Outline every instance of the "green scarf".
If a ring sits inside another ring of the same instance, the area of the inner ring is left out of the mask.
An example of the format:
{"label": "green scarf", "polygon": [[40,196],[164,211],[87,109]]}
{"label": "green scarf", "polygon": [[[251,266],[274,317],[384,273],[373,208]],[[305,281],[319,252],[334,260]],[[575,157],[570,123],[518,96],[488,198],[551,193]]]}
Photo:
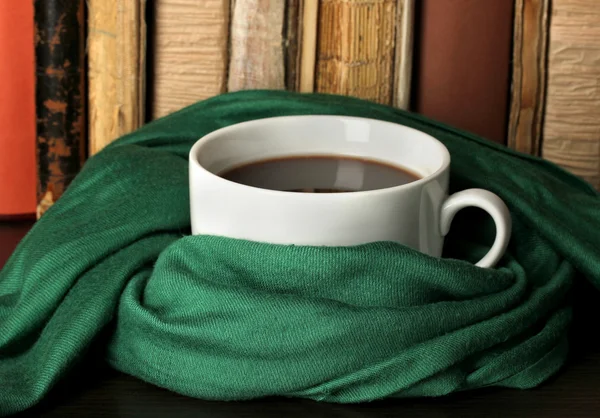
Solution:
{"label": "green scarf", "polygon": [[[600,202],[598,193],[587,184],[546,161],[524,155],[418,115],[348,97],[265,91],[247,91],[223,95],[193,105],[122,137],[89,160],[62,198],[49,210],[22,241],[0,274],[0,415],[23,410],[38,402],[71,368],[80,366],[92,348],[101,347],[110,366],[156,385],[193,397],[221,400],[240,400],[275,395],[345,403],[393,397],[435,396],[486,386],[533,388],[555,373],[565,361],[572,310],[569,296],[576,274],[600,286]],[[271,245],[209,236],[190,236],[187,161],[189,148],[200,137],[222,126],[258,118],[302,114],[333,114],[363,116],[396,122],[427,132],[445,143],[452,156],[451,188],[484,187],[502,196],[514,216],[513,234],[507,254],[496,269],[481,269],[471,265],[489,249],[495,231],[490,218],[468,208],[455,218],[442,260],[430,257],[397,244],[382,242],[359,246],[334,248]]]}

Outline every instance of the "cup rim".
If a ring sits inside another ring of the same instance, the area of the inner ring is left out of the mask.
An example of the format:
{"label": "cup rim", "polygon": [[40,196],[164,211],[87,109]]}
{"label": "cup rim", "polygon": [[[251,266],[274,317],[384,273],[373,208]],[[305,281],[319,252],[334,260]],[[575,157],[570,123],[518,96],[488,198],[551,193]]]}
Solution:
{"label": "cup rim", "polygon": [[[451,161],[450,153],[445,145],[440,141],[427,133],[411,127],[397,123],[373,118],[354,116],[319,114],[301,115],[277,116],[255,119],[229,125],[212,131],[198,139],[192,146],[188,155],[189,163],[206,175],[210,176],[215,181],[231,187],[243,190],[252,190],[263,194],[298,198],[305,199],[321,199],[325,198],[344,199],[362,196],[372,196],[419,187],[434,180],[447,170]],[[399,129],[408,132],[418,133],[421,137],[430,141],[439,149],[442,159],[442,164],[432,173],[411,182],[395,186],[372,190],[356,191],[348,193],[300,193],[289,191],[274,190],[241,184],[221,177],[207,169],[200,163],[198,157],[203,147],[210,142],[217,140],[223,133],[233,133],[251,125],[266,123],[272,120],[293,120],[312,119],[317,118],[344,120],[355,120],[378,124],[393,125],[394,129]]]}

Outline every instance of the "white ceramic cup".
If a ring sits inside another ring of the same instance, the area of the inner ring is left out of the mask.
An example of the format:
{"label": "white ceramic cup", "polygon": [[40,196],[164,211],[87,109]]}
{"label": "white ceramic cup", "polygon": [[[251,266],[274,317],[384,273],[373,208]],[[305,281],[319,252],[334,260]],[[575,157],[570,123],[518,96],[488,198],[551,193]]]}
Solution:
{"label": "white ceramic cup", "polygon": [[[511,218],[507,207],[497,195],[483,189],[469,189],[448,196],[450,157],[448,150],[441,142],[423,132],[398,124],[365,118],[319,115],[265,118],[237,124],[214,131],[198,140],[191,149],[189,157],[189,174],[192,233],[227,237],[268,243],[322,246],[351,246],[377,241],[394,241],[435,257],[441,256],[445,236],[457,211],[468,206],[480,207],[491,215],[496,225],[496,237],[491,249],[476,265],[483,267],[493,267],[506,250],[511,232]],[[269,190],[240,184],[218,177],[220,173],[241,165],[272,158],[316,155],[357,157],[402,167],[421,176],[418,180],[399,186],[375,190],[343,193],[303,193]]]}

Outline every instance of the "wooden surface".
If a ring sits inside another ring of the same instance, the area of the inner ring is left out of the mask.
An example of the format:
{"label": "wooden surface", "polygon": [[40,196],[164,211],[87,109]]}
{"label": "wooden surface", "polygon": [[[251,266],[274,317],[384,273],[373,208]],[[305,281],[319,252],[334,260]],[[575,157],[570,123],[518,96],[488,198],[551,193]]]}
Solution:
{"label": "wooden surface", "polygon": [[546,109],[544,117],[542,153],[543,157],[556,163],[588,181],[600,191],[600,7],[597,0],[553,0],[548,52],[548,76],[546,100]]}
{"label": "wooden surface", "polygon": [[115,139],[138,128],[144,123],[145,100],[145,75],[146,35],[145,12],[146,0],[87,0],[88,14],[88,33],[87,37],[88,55],[88,83],[89,105],[88,112],[89,154],[93,155]]}
{"label": "wooden surface", "polygon": [[[445,398],[392,400],[354,405],[329,404],[297,399],[271,398],[245,402],[213,402],[184,397],[107,368],[100,362],[86,364],[87,369],[77,369],[53,390],[41,404],[17,416],[26,417],[178,417],[244,418],[259,417],[313,418],[322,417],[350,418],[443,417],[542,417],[546,418],[565,417],[573,418],[598,416],[600,401],[597,395],[600,384],[600,338],[595,330],[597,319],[600,315],[599,292],[584,283],[579,284],[573,331],[571,356],[568,364],[561,372],[539,388],[525,391],[493,388],[453,395]],[[31,222],[0,222],[0,269],[23,235],[31,227]]]}
{"label": "wooden surface", "polygon": [[504,144],[507,134],[513,28],[513,16],[514,0],[418,0],[415,20],[415,50],[413,94],[413,110],[438,121],[469,131],[493,141]]}
{"label": "wooden surface", "polygon": [[284,35],[285,11],[286,2],[282,0],[245,0],[235,2],[231,19],[230,42],[230,57],[228,75],[228,91],[234,91],[252,89],[285,89]]}
{"label": "wooden surface", "polygon": [[227,79],[230,9],[228,0],[156,0],[148,4],[154,17],[152,39],[153,63],[152,86],[147,86],[152,92],[152,117],[157,118],[171,113],[195,102],[208,98],[226,91]]}
{"label": "wooden surface", "polygon": [[319,18],[316,77],[316,91],[320,92],[347,95],[385,104],[392,104],[393,79],[395,60],[395,29],[397,20],[396,7],[396,0],[322,0],[319,4]]}
{"label": "wooden surface", "polygon": [[413,52],[414,38],[414,22],[415,0],[397,0],[397,15],[395,44],[395,62],[393,82],[393,106],[403,109],[408,109],[410,104],[412,75]]}
{"label": "wooden surface", "polygon": [[540,155],[542,135],[542,120],[544,107],[546,75],[547,41],[549,25],[549,0],[515,0],[514,34],[511,97],[507,144],[508,146],[521,152],[534,155]]}

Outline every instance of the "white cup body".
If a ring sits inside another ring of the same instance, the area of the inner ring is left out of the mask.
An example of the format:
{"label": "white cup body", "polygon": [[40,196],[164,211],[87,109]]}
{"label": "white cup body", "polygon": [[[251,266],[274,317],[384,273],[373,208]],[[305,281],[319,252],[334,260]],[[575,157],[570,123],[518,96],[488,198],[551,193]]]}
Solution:
{"label": "white cup body", "polygon": [[[441,255],[444,239],[440,227],[440,211],[448,192],[450,154],[442,143],[423,132],[397,124],[365,118],[320,115],[278,117],[249,121],[217,130],[198,140],[190,151],[189,168],[192,233],[221,236],[269,243],[324,246],[348,246],[377,241],[395,241],[436,257]],[[344,156],[364,158],[402,167],[420,176],[418,180],[399,186],[376,190],[345,193],[300,193],[269,190],[239,184],[222,178],[218,174],[239,165],[267,159],[306,155],[315,156]]]}

